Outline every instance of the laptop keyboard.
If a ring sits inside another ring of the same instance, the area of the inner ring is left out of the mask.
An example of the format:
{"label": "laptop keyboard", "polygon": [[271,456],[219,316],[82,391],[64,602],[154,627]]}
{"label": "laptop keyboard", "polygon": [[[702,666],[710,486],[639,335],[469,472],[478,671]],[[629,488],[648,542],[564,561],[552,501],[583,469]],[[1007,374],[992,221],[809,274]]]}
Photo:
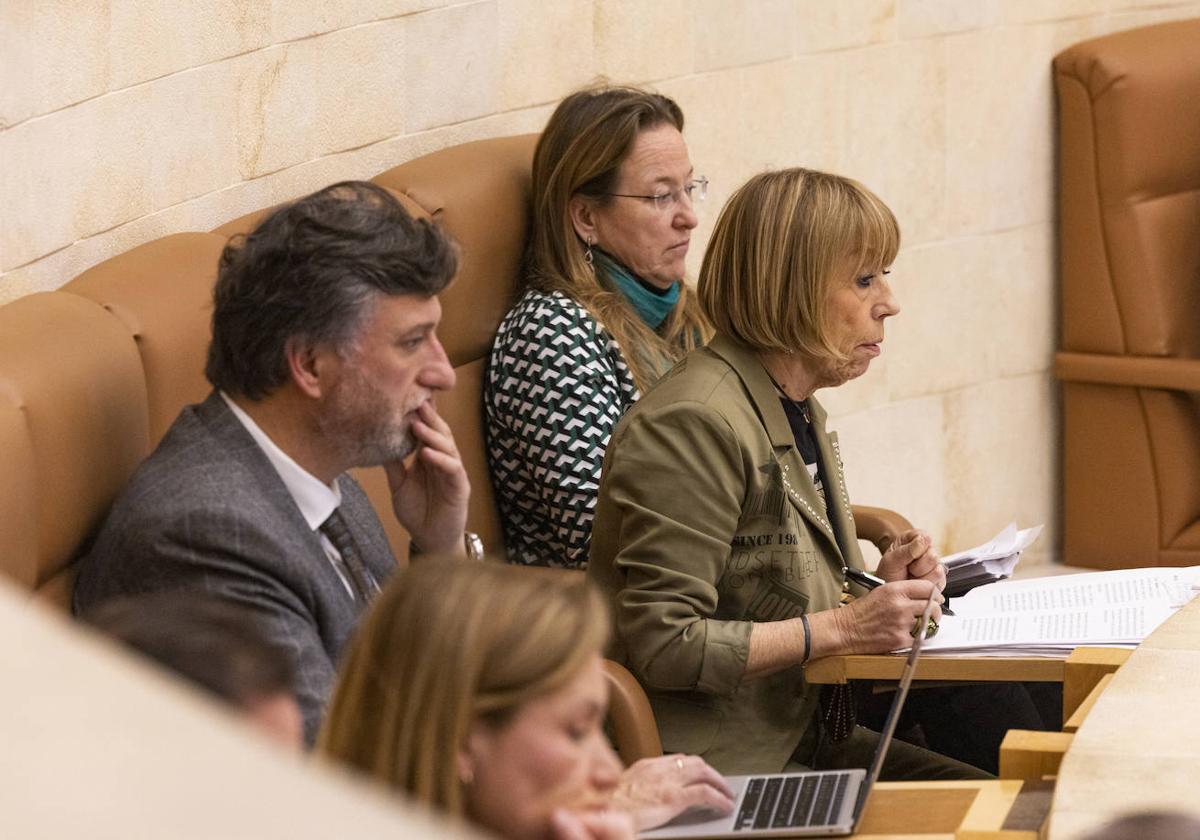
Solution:
{"label": "laptop keyboard", "polygon": [[756,777],[749,780],[733,830],[818,826],[831,824],[840,812],[849,782],[850,773],[831,773],[820,775],[764,778]]}

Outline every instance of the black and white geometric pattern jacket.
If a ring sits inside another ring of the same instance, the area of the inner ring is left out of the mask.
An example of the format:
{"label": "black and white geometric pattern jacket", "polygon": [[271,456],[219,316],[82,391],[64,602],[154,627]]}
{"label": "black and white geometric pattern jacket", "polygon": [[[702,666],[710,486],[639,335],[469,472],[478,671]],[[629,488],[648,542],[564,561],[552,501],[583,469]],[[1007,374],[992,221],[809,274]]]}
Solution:
{"label": "black and white geometric pattern jacket", "polygon": [[640,395],[614,338],[579,304],[561,293],[545,293],[529,290],[504,319],[495,338],[485,384],[485,422],[490,471],[504,527],[509,560],[514,563],[572,568],[586,567],[602,461],[613,427]]}

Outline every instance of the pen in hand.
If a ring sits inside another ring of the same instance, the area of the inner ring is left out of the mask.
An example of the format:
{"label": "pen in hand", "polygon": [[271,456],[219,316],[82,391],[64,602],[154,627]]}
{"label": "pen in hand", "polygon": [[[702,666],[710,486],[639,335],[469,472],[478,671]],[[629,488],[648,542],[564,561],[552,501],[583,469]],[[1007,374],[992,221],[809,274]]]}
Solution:
{"label": "pen in hand", "polygon": [[847,566],[845,573],[848,579],[871,591],[887,583],[883,579],[871,573]]}
{"label": "pen in hand", "polygon": [[[845,571],[846,577],[851,581],[869,590],[873,590],[887,583],[881,578],[871,573],[854,568],[848,567]],[[941,608],[942,615],[954,616],[954,614],[949,608],[949,599],[946,599]]]}

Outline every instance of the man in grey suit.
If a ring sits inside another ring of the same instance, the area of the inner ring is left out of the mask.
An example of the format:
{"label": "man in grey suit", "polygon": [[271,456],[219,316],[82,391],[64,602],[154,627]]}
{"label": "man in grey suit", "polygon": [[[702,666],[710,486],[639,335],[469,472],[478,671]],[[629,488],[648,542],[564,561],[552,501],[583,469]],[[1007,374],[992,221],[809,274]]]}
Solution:
{"label": "man in grey suit", "polygon": [[291,652],[297,666],[296,693],[304,715],[306,740],[312,744],[333,681],[337,659],[368,602],[396,566],[381,524],[359,485],[344,472],[353,466],[385,466],[395,514],[422,553],[463,553],[469,483],[448,426],[437,414],[432,397],[453,385],[455,376],[435,332],[441,313],[437,296],[457,271],[457,247],[427,220],[413,220],[389,192],[368,183],[346,181],[276,210],[249,236],[232,241],[220,258],[206,374],[214,389],[203,403],[186,407],[119,497],[81,566],[73,604],[79,613],[113,596],[160,590],[193,590],[217,594],[255,613],[273,643]]}

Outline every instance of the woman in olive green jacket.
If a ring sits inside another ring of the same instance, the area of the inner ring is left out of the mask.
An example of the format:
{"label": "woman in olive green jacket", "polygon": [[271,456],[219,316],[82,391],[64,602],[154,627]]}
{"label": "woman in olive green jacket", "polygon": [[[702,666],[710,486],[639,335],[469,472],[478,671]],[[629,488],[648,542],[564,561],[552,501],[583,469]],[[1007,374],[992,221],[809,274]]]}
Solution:
{"label": "woman in olive green jacket", "polygon": [[[899,311],[885,275],[899,247],[899,231],[891,211],[854,180],[795,168],[756,176],[733,195],[716,224],[698,283],[701,303],[719,335],[707,348],[695,351],[655,385],[622,419],[606,452],[588,572],[612,600],[617,631],[614,655],[628,665],[648,691],[665,749],[699,754],[723,772],[775,772],[789,766],[843,766],[870,748],[871,735],[847,725],[841,747],[819,737],[817,689],[806,684],[801,665],[810,658],[840,653],[876,653],[904,647],[931,592],[944,584],[944,571],[927,535],[912,530],[882,557],[878,572],[888,583],[868,593],[848,583],[846,568],[862,569],[836,436],[825,432],[824,413],[811,394],[861,375],[880,351],[885,319]],[[971,776],[974,770],[902,744],[893,744],[893,775]],[[826,730],[839,729],[841,708],[828,708]]]}

